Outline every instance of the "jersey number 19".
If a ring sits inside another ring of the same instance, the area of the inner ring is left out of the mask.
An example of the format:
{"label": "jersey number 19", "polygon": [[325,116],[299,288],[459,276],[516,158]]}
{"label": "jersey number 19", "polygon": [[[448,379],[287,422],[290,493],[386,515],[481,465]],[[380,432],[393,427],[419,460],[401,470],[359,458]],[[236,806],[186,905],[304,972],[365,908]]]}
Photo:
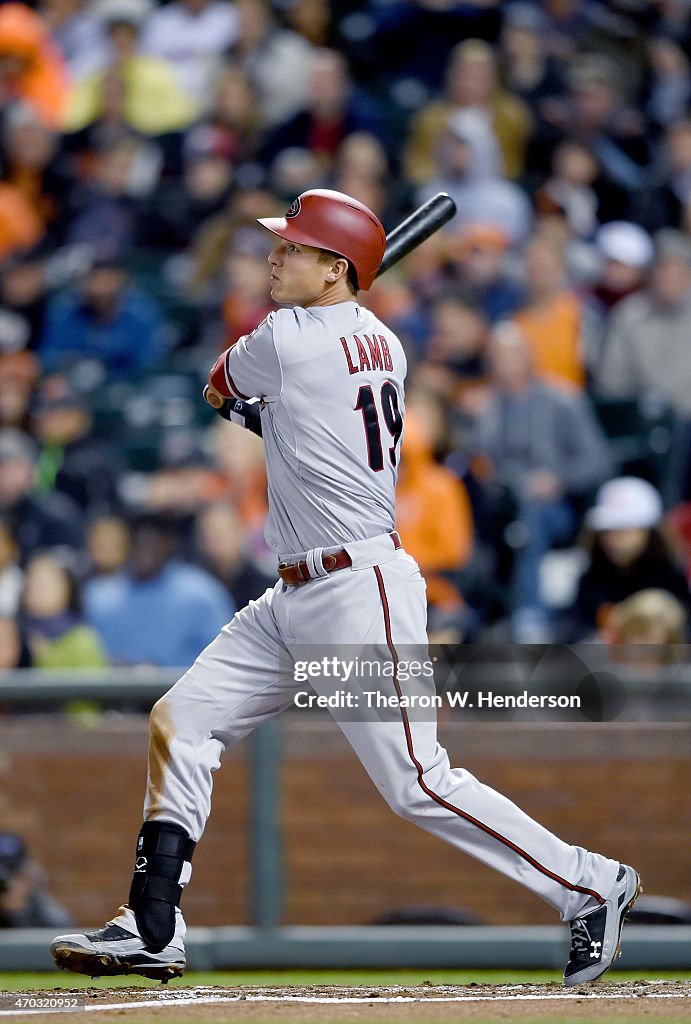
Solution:
{"label": "jersey number 19", "polygon": [[[362,385],[359,390],[355,410],[361,410],[368,448],[368,462],[371,469],[376,472],[381,471],[384,466],[384,458],[381,434],[379,413],[371,385]],[[390,462],[395,468],[397,459],[396,446],[401,436],[403,427],[403,419],[399,409],[399,400],[395,386],[389,381],[384,381],[380,391],[380,404],[384,422],[394,442],[388,450]]]}

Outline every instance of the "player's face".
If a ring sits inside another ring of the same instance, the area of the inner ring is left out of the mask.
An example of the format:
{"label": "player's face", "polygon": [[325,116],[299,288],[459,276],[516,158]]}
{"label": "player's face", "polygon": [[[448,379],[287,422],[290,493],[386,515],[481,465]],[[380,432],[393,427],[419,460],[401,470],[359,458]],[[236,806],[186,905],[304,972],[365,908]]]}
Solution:
{"label": "player's face", "polygon": [[277,302],[305,306],[318,304],[330,284],[328,277],[332,265],[328,261],[320,260],[321,249],[279,239],[268,258],[271,269],[271,298]]}

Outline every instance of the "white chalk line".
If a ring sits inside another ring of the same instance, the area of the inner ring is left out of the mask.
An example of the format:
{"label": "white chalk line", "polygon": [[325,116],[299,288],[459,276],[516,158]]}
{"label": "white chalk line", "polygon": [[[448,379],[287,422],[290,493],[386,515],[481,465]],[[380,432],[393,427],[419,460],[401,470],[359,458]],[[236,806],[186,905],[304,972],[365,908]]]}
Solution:
{"label": "white chalk line", "polygon": [[639,994],[634,992],[613,994],[576,992],[565,993],[486,995],[443,996],[439,997],[393,996],[340,997],[254,994],[242,995],[208,995],[179,997],[171,995],[153,999],[102,1004],[90,1004],[78,1007],[0,1010],[0,1017],[90,1012],[120,1011],[134,1009],[157,1009],[163,1007],[187,1006],[253,1002],[275,1002],[324,1005],[333,1004],[410,1004],[478,1002],[495,1003],[509,1001],[596,1001],[628,999],[677,999],[688,998],[688,993],[661,993]]}

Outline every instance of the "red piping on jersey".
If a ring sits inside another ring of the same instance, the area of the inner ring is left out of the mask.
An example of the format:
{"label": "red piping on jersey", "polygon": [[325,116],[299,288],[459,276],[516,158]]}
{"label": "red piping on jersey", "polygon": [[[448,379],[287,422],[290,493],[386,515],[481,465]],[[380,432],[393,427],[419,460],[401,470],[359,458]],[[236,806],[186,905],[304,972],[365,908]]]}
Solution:
{"label": "red piping on jersey", "polygon": [[[405,706],[400,708],[406,739],[408,754],[417,772],[417,782],[423,792],[439,805],[452,812],[511,849],[537,870],[569,890],[594,897],[601,905],[607,901],[594,890],[569,882],[541,864],[537,860],[506,837],[497,832],[489,826],[444,799],[428,787],[424,779],[424,769],[415,754],[409,720]],[[384,618],[387,643],[396,668],[393,679],[399,701],[403,696],[397,674],[399,661],[392,637],[388,600],[380,567],[374,566]]]}
{"label": "red piping on jersey", "polygon": [[244,395],[236,386],[230,373],[228,367],[228,358],[234,346],[232,346],[227,352],[224,361],[224,372],[228,388],[239,398],[244,401],[249,401],[249,396]]}

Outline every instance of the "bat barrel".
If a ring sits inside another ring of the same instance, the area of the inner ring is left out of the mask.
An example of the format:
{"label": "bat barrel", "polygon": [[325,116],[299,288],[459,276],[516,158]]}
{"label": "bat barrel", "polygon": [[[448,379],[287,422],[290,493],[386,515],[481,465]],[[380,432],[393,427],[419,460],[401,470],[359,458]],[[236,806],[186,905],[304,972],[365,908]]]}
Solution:
{"label": "bat barrel", "polygon": [[447,193],[438,193],[427,201],[387,235],[387,245],[385,253],[376,276],[378,277],[438,230],[456,214],[456,205]]}

